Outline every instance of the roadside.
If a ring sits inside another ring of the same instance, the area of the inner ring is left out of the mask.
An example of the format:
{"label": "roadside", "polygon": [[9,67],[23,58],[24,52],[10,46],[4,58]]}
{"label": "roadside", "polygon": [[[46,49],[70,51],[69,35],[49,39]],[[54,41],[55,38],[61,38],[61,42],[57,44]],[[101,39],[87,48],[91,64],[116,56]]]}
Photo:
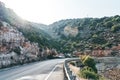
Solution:
{"label": "roadside", "polygon": [[78,75],[80,70],[81,69],[77,67],[70,64],[69,66],[72,72],[76,75],[79,80],[86,80],[88,79],[80,78]]}
{"label": "roadside", "polygon": [[45,80],[64,80],[63,65],[62,63],[55,66],[55,67],[48,76]]}

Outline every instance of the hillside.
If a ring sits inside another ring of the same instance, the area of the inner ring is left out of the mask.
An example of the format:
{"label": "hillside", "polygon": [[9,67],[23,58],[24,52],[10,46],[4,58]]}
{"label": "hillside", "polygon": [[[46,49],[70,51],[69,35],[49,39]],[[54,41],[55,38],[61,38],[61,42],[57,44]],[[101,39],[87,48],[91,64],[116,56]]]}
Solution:
{"label": "hillside", "polygon": [[31,61],[39,59],[39,57],[38,57],[40,54],[39,48],[37,43],[34,42],[32,43],[24,37],[25,36],[14,27],[5,22],[1,21],[0,22],[0,56],[1,62],[0,60],[1,65],[0,63],[0,68],[10,66],[17,64],[29,62],[31,62]]}
{"label": "hillside", "polygon": [[[50,28],[50,29],[52,33],[55,37],[52,37],[58,40],[62,47],[61,50],[62,51],[68,53],[66,52],[80,51],[89,50],[93,50],[99,47],[99,48],[103,49],[107,48],[111,48],[113,46],[118,46],[116,45],[120,44],[120,16],[118,15],[110,17],[96,18],[86,18],[76,19],[72,19],[62,20],[54,23],[50,25],[49,24]],[[54,36],[52,35],[50,35],[52,36]]]}
{"label": "hillside", "polygon": [[[2,68],[15,65],[22,64],[34,61],[43,60],[49,58],[53,58],[53,56],[57,55],[57,51],[53,48],[57,48],[59,47],[57,43],[54,42],[57,42],[53,40],[49,34],[44,31],[47,30],[47,26],[43,24],[40,24],[32,22],[27,21],[22,19],[13,12],[14,11],[10,9],[5,7],[4,3],[0,2],[0,68]],[[44,26],[44,30],[43,28]]]}
{"label": "hillside", "polygon": [[0,20],[5,22],[9,24],[13,27],[15,28],[24,35],[26,39],[31,40],[29,41],[38,43],[38,45],[42,50],[45,49],[50,49],[54,48],[55,49],[59,52],[66,53],[81,52],[86,52],[84,51],[89,50],[91,51],[100,49],[101,50],[110,50],[114,47],[120,47],[118,46],[120,43],[120,16],[118,15],[113,16],[109,17],[95,18],[86,18],[70,19],[62,20],[52,23],[54,24],[46,25],[38,23],[30,22],[22,19],[14,13],[14,11],[10,9],[5,7],[4,3],[0,2]]}
{"label": "hillside", "polygon": [[13,10],[10,9],[5,7],[4,3],[0,2],[0,20],[4,21],[11,25],[15,27],[21,32],[22,32],[24,36],[30,40],[32,42],[37,42],[39,46],[39,47],[44,48],[49,47],[47,48],[52,48],[57,46],[58,45],[54,44],[54,39],[53,41],[50,35],[49,37],[49,33],[44,32],[47,30],[47,25],[41,24],[36,23],[27,21],[22,19],[18,16],[17,17],[17,13],[16,15]]}

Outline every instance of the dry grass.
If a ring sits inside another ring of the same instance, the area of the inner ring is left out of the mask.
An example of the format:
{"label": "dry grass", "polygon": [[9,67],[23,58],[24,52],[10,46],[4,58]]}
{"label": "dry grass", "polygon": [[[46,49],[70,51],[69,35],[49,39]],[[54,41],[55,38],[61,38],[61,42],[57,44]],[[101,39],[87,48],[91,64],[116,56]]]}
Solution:
{"label": "dry grass", "polygon": [[107,70],[104,74],[105,77],[111,80],[120,80],[120,69],[115,68],[113,69],[112,69],[108,71]]}

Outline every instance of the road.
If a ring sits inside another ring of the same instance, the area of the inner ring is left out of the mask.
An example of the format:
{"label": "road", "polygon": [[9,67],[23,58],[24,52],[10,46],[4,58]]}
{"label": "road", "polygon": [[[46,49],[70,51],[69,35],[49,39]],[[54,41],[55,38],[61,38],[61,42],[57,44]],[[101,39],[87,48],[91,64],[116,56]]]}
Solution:
{"label": "road", "polygon": [[[40,62],[36,62],[27,64],[20,66],[18,66],[14,67],[1,70],[0,71],[0,80],[53,80],[53,79],[49,79],[53,77],[52,75],[54,74],[56,77],[57,75],[55,75],[56,73],[58,74],[58,72],[61,72],[59,71],[54,72],[56,71],[54,70],[57,70],[57,67],[58,69],[60,65],[61,67],[61,63],[63,63],[65,59],[56,59],[52,60],[49,60]],[[59,79],[54,79],[56,80],[57,80]],[[60,80],[62,80],[61,78]],[[61,73],[62,75],[62,72]]]}

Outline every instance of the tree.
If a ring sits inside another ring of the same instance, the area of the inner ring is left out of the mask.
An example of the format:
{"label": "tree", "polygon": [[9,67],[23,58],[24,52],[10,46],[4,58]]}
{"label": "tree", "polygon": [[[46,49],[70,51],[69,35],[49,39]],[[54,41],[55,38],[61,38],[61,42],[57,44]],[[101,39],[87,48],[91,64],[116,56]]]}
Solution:
{"label": "tree", "polygon": [[104,44],[108,42],[103,38],[105,37],[100,37],[93,35],[92,42],[96,44]]}
{"label": "tree", "polygon": [[21,50],[20,47],[16,47],[12,50],[19,55],[21,54]]}
{"label": "tree", "polygon": [[104,24],[104,25],[109,28],[111,28],[113,25],[114,24],[110,21],[109,21]]}
{"label": "tree", "polygon": [[118,24],[113,26],[112,25],[111,31],[114,32],[119,31],[120,29],[120,24]]}

